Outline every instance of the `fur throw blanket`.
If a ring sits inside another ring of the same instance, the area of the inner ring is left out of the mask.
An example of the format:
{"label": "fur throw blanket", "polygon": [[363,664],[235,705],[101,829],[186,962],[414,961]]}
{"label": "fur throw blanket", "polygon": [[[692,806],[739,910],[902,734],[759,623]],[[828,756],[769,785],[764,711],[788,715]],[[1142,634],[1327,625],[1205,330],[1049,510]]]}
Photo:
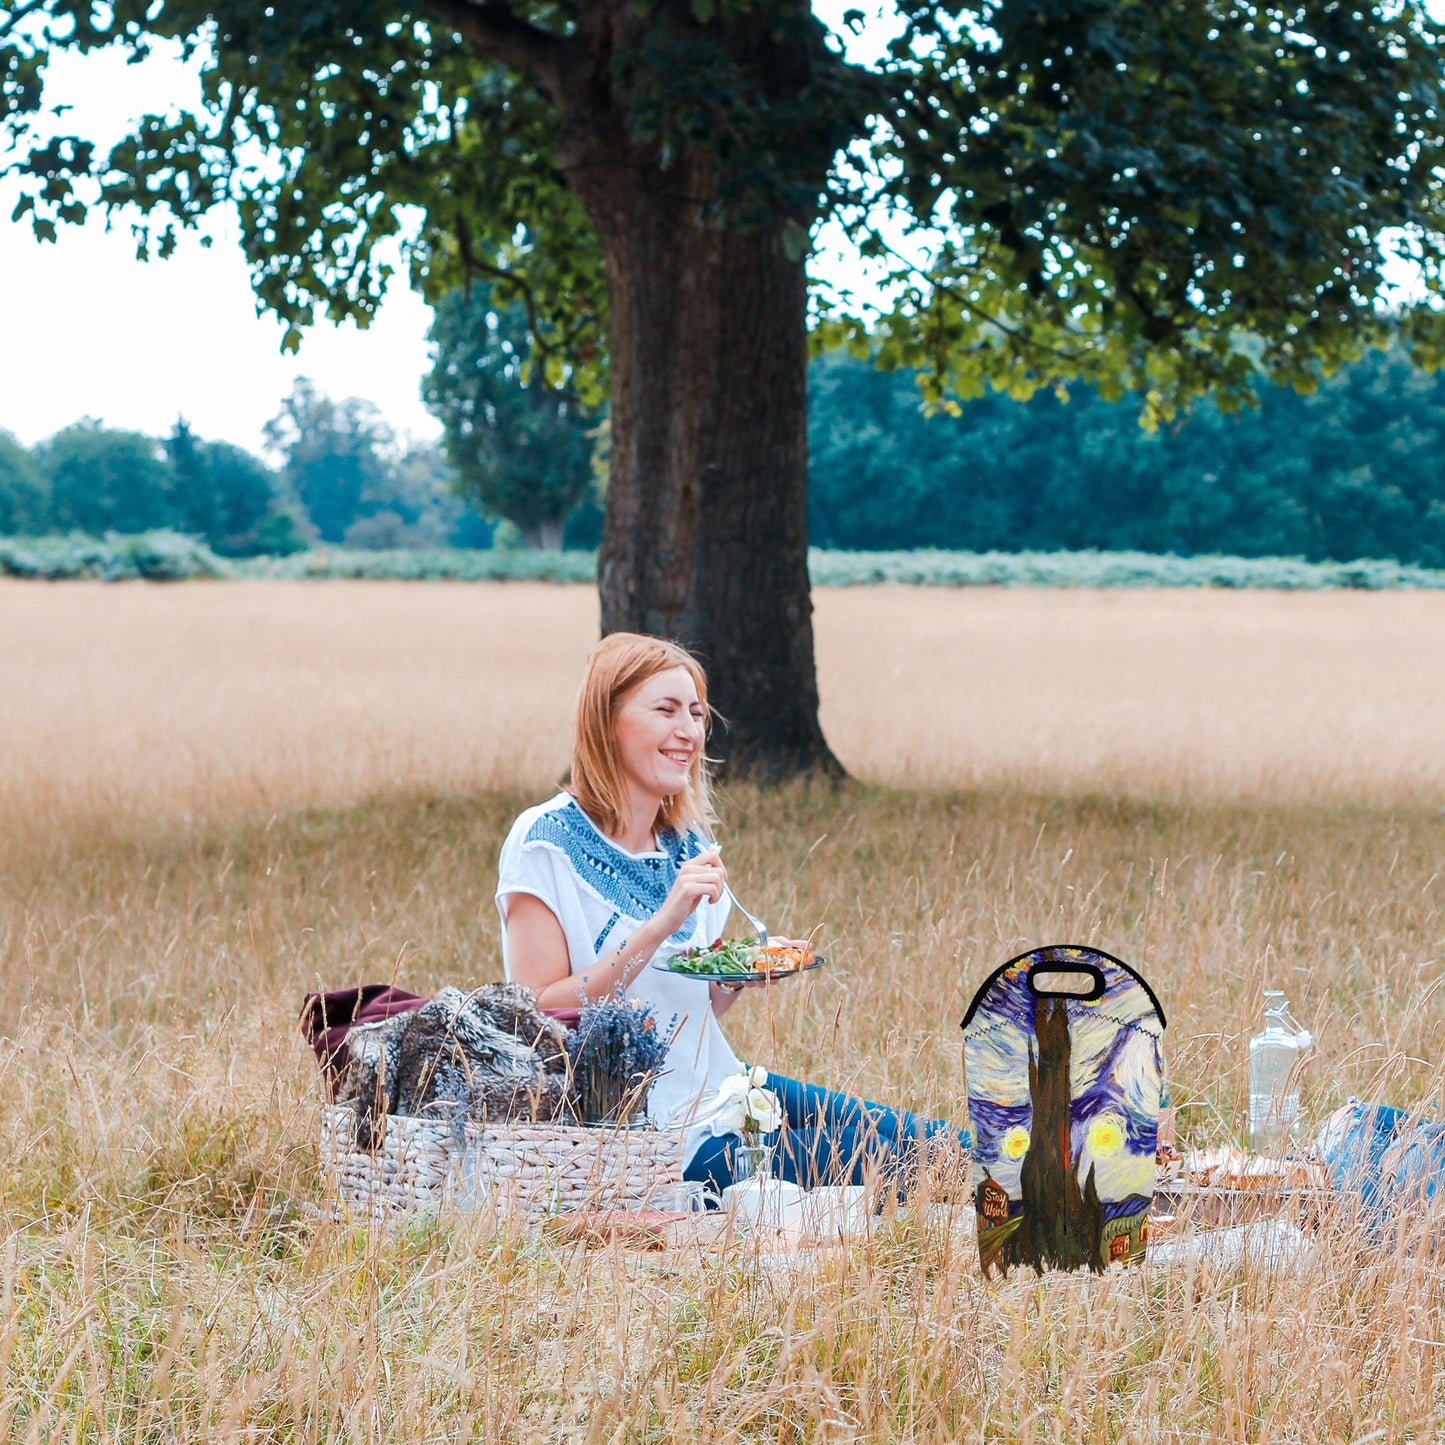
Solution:
{"label": "fur throw blanket", "polygon": [[538,1009],[533,992],[517,984],[487,984],[467,994],[455,987],[444,988],[419,1009],[351,1030],[346,1039],[347,1056],[336,1100],[356,1111],[356,1144],[371,1149],[375,1132],[387,1113],[462,1121],[466,1120],[553,1119],[567,1100],[566,1029]]}

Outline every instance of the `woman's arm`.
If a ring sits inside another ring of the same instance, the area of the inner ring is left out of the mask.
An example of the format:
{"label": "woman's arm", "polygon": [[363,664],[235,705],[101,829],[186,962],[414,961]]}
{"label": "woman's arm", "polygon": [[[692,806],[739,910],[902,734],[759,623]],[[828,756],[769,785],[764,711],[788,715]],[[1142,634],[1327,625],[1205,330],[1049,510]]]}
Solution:
{"label": "woman's arm", "polygon": [[671,933],[657,926],[656,916],[636,930],[631,936],[579,974],[573,975],[564,930],[551,908],[531,894],[507,894],[507,937],[509,969],[512,980],[533,990],[542,1008],[574,1008],[584,999],[597,1000],[611,996],[618,988],[625,988]]}
{"label": "woman's arm", "polygon": [[717,902],[727,875],[718,854],[710,850],[683,864],[663,906],[632,934],[574,975],[564,932],[555,914],[541,899],[526,893],[507,893],[506,926],[509,970],[512,980],[533,990],[543,1008],[575,1007],[584,999],[604,999],[631,982],[669,937],[681,927],[704,897]]}

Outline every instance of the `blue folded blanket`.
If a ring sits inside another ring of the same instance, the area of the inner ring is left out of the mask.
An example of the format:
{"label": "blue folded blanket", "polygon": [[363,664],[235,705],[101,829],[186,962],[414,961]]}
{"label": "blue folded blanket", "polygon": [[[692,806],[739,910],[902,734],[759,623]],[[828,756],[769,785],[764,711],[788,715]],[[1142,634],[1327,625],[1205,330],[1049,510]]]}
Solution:
{"label": "blue folded blanket", "polygon": [[1445,1189],[1445,1122],[1428,1120],[1394,1107],[1352,1100],[1327,1118],[1316,1141],[1316,1151],[1329,1170],[1332,1186],[1343,1195],[1352,1194],[1360,1199],[1362,1221],[1376,1234],[1390,1218],[1430,1201],[1437,1189]]}

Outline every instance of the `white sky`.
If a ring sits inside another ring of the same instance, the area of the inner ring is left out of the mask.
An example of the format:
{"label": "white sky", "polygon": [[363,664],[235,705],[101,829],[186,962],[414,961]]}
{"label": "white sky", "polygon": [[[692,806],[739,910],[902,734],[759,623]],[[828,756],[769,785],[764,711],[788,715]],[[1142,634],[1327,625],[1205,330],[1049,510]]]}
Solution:
{"label": "white sky", "polygon": [[[87,414],[113,425],[164,435],[180,413],[203,435],[259,449],[262,429],[300,374],[313,377],[329,394],[374,400],[395,428],[420,436],[435,436],[439,430],[419,400],[420,379],[428,366],[426,335],[431,311],[404,284],[393,286],[369,330],[323,322],[309,330],[295,355],[279,351],[284,326],[271,315],[259,316],[238,239],[228,217],[216,216],[211,249],[202,248],[198,233],[186,233],[169,261],[137,262],[128,225],[119,220],[109,232],[98,213],[81,226],[61,226],[56,244],[37,242],[27,224],[8,223],[19,188],[0,184],[0,424],[28,445]],[[129,117],[193,97],[196,71],[161,55],[129,68],[119,52],[58,59],[50,73],[54,97],[76,105],[69,118],[76,133],[108,143],[120,137]]]}
{"label": "white sky", "polygon": [[[440,430],[420,401],[420,383],[430,364],[426,337],[432,312],[402,281],[394,281],[370,328],[321,321],[307,332],[296,354],[279,351],[284,326],[271,315],[258,315],[233,221],[218,214],[211,226],[213,245],[204,249],[197,233],[186,233],[168,261],[139,262],[126,220],[118,218],[110,231],[98,213],[81,226],[61,226],[55,244],[38,242],[26,223],[9,222],[19,187],[0,183],[0,426],[29,446],[87,414],[111,425],[163,436],[182,414],[201,436],[260,449],[262,429],[298,376],[309,376],[332,397],[359,396],[374,402],[398,432],[433,438]],[[74,105],[64,129],[108,145],[121,138],[133,116],[195,101],[197,67],[158,53],[140,65],[127,66],[122,52],[103,51],[85,57],[60,56],[48,73],[47,100]],[[820,13],[856,8],[880,15],[882,0],[817,0]],[[876,18],[866,34],[848,44],[851,55],[878,47],[884,28]]]}

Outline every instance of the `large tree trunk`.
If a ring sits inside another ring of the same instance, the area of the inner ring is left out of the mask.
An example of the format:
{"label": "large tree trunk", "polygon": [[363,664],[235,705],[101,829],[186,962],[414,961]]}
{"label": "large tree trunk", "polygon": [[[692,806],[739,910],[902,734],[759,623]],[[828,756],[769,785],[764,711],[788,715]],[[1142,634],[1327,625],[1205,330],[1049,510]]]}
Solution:
{"label": "large tree trunk", "polygon": [[803,260],[786,254],[782,221],[742,231],[703,222],[696,197],[706,179],[680,165],[671,172],[649,173],[640,167],[598,167],[576,186],[597,225],[607,260],[611,314],[612,438],[609,486],[599,568],[603,632],[630,630],[671,638],[695,650],[707,668],[713,702],[722,720],[711,745],[728,775],[770,780],[817,773],[842,776],[819,725],[807,556],[806,284]]}
{"label": "large tree trunk", "polygon": [[520,56],[558,108],[557,165],[596,229],[607,272],[612,390],[610,474],[599,568],[603,631],[633,630],[675,639],[697,652],[707,668],[720,726],[712,743],[730,775],[772,780],[820,772],[842,774],[820,731],[807,560],[806,507],[806,279],[802,257],[788,254],[784,235],[801,236],[840,144],[859,133],[868,109],[806,0],[779,0],[729,13],[689,0],[591,0],[575,9],[576,30],[566,38],[529,28],[504,6],[462,6],[504,61]]}
{"label": "large tree trunk", "polygon": [[565,521],[561,519],[553,519],[530,526],[519,528],[524,546],[533,550],[554,552],[563,550],[565,530]]}

